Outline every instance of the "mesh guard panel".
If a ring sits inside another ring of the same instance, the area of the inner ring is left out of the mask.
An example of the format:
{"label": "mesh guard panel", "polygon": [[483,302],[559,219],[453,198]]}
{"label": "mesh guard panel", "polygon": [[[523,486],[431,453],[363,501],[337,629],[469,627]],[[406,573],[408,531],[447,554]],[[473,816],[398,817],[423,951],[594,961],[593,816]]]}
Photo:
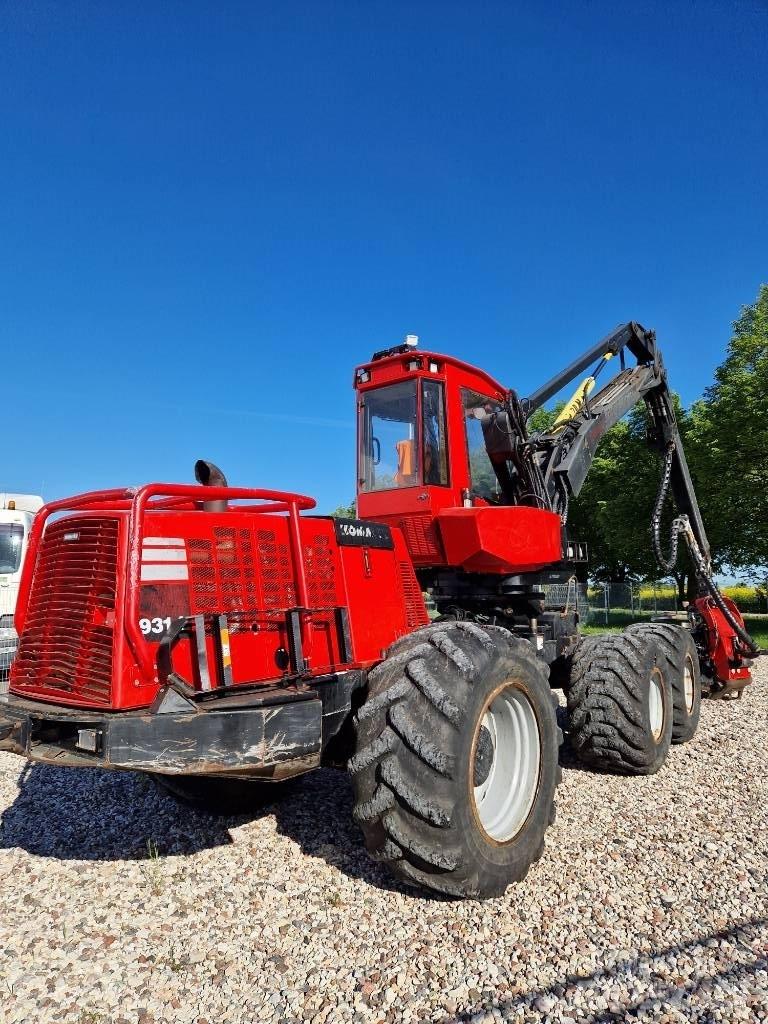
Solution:
{"label": "mesh guard panel", "polygon": [[[254,529],[217,527],[213,531],[213,540],[191,538],[188,543],[190,558],[190,597],[192,614],[225,613],[233,618],[230,624],[232,632],[250,625],[257,614],[280,618],[286,610],[296,606],[296,590],[289,546],[274,530],[265,528]],[[317,533],[304,548],[305,567],[310,607],[332,607],[340,603],[337,567],[330,537]]]}
{"label": "mesh guard panel", "polygon": [[405,540],[412,557],[416,559],[430,559],[440,563],[445,559],[436,524],[430,515],[413,515],[402,518],[398,524],[403,532]]}
{"label": "mesh guard panel", "polygon": [[342,603],[338,588],[338,583],[335,550],[330,537],[324,534],[318,534],[313,538],[311,546],[305,546],[305,562],[308,591],[308,600],[311,607],[320,608],[332,608]]}
{"label": "mesh guard panel", "polygon": [[406,613],[406,621],[409,628],[414,629],[420,626],[428,624],[429,620],[422,593],[411,563],[407,561],[400,561],[399,567],[403,589]]}
{"label": "mesh guard panel", "polygon": [[277,540],[274,531],[260,528],[257,532],[257,546],[263,608],[268,611],[280,611],[296,605],[296,599],[291,560],[288,544]]}
{"label": "mesh guard panel", "polygon": [[96,705],[108,705],[110,701],[118,535],[118,519],[88,517],[51,522],[45,530],[34,575],[25,625],[12,675],[12,690],[26,694],[47,692],[62,699],[75,697]]}

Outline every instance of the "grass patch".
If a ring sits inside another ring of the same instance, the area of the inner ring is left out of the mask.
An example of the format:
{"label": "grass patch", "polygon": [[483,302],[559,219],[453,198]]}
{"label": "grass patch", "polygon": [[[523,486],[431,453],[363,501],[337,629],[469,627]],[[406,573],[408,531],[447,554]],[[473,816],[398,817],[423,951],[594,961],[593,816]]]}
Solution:
{"label": "grass patch", "polygon": [[158,847],[155,841],[151,837],[147,841],[147,858],[146,863],[142,865],[142,871],[146,881],[156,896],[160,894],[164,891],[164,885],[163,870]]}
{"label": "grass patch", "polygon": [[768,648],[768,623],[764,617],[759,618],[748,616],[744,616],[745,624],[748,631],[757,644],[762,648]]}
{"label": "grass patch", "polygon": [[[619,632],[634,622],[649,621],[654,614],[650,612],[639,612],[633,613],[628,610],[619,610],[609,611],[607,626],[605,622],[605,615],[599,612],[594,613],[590,624],[581,626],[581,631],[586,635],[591,635],[609,632],[614,633]],[[747,630],[758,645],[762,648],[768,648],[768,620],[763,616],[753,616],[745,615],[744,619]]]}

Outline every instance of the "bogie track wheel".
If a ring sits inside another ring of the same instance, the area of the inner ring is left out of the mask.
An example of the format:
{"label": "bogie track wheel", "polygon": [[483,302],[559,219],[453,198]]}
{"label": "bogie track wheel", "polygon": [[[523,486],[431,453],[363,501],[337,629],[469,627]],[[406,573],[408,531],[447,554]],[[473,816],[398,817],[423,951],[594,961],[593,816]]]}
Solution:
{"label": "bogie track wheel", "polygon": [[665,673],[666,662],[664,653],[656,637],[644,632],[592,636],[578,647],[573,660],[568,697],[569,729],[572,746],[581,761],[594,767],[623,774],[651,775],[663,765],[670,747],[673,719],[671,685]]}
{"label": "bogie track wheel", "polygon": [[349,765],[355,793],[354,817],[362,829],[369,853],[406,881],[447,895],[481,898],[502,895],[509,883],[521,879],[543,851],[544,832],[554,818],[554,791],[559,778],[558,754],[560,740],[546,668],[527,642],[498,627],[447,621],[428,626],[394,644],[381,664],[370,673],[368,695],[356,718],[357,750]]}
{"label": "bogie track wheel", "polygon": [[625,632],[650,636],[656,640],[664,659],[663,669],[671,687],[673,710],[672,743],[677,744],[690,741],[698,728],[701,700],[701,680],[699,660],[695,644],[689,630],[672,623],[649,622],[631,625]]}

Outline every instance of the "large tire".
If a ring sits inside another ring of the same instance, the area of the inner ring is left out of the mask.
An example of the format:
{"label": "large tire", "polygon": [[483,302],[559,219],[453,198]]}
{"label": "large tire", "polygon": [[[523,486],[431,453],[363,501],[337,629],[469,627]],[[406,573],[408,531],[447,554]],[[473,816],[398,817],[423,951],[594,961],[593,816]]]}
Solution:
{"label": "large tire", "polygon": [[241,778],[228,778],[217,776],[187,775],[171,775],[152,773],[151,777],[159,789],[181,802],[215,816],[226,816],[246,814],[278,800],[290,790],[290,780],[277,783]]}
{"label": "large tire", "polygon": [[[370,673],[367,699],[356,715],[356,753],[349,765],[355,796],[353,816],[362,829],[368,852],[408,883],[453,896],[482,898],[502,895],[509,883],[522,879],[543,850],[545,828],[554,820],[554,793],[560,774],[558,759],[560,737],[545,668],[529,643],[498,627],[447,621],[427,626],[392,645],[385,660]],[[514,728],[518,743],[508,742]]]}
{"label": "large tire", "polygon": [[579,645],[574,656],[568,693],[569,731],[573,749],[581,761],[592,766],[621,774],[648,775],[655,773],[663,765],[670,747],[673,717],[671,689],[664,675],[664,655],[655,637],[642,633],[596,635]]}
{"label": "large tire", "polygon": [[672,693],[673,714],[672,743],[677,744],[689,741],[697,731],[699,721],[701,700],[701,680],[699,660],[695,644],[689,630],[671,623],[648,622],[633,624],[625,632],[651,636],[656,640],[665,660],[664,671],[668,678]]}

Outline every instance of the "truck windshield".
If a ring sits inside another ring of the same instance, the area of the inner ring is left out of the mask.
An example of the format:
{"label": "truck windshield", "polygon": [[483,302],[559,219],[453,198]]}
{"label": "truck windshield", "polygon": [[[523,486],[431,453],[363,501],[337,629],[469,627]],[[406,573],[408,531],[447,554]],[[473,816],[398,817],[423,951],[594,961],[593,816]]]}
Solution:
{"label": "truck windshield", "polygon": [[390,385],[364,394],[360,435],[360,487],[364,492],[419,485],[420,480],[419,449],[417,434],[417,401],[416,380]]}
{"label": "truck windshield", "polygon": [[0,524],[0,574],[11,574],[17,572],[20,566],[22,545],[24,530],[23,526],[16,524]]}

